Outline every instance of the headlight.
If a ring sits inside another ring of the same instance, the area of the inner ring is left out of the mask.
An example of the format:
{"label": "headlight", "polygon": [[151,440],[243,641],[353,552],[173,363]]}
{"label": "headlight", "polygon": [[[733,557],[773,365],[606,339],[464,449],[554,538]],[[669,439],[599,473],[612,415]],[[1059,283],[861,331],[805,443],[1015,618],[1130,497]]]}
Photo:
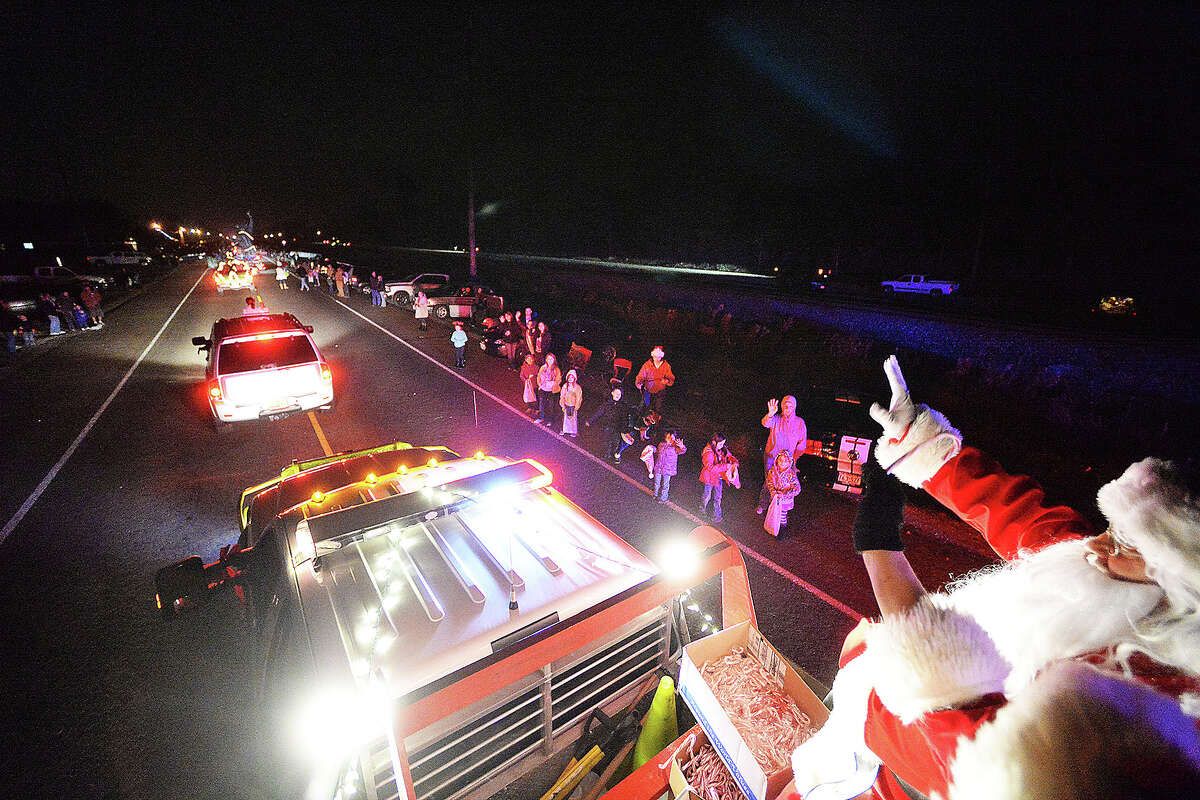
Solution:
{"label": "headlight", "polygon": [[320,691],[306,700],[296,712],[293,724],[293,738],[298,748],[315,760],[340,763],[386,732],[389,723],[390,701],[382,687],[360,691],[349,689],[332,688]]}
{"label": "headlight", "polygon": [[700,566],[700,554],[695,546],[686,539],[680,538],[669,540],[663,544],[656,559],[665,577],[672,581],[683,582],[688,580],[695,575]]}

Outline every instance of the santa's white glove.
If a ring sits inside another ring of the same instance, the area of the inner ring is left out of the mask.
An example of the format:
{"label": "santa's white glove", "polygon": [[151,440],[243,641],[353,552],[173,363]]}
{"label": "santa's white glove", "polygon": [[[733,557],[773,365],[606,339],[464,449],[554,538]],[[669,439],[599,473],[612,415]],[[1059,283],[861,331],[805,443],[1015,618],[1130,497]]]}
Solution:
{"label": "santa's white glove", "polygon": [[896,356],[892,355],[883,364],[891,391],[891,401],[886,409],[876,402],[870,409],[871,417],[882,426],[883,432],[877,443],[875,454],[881,466],[906,484],[918,488],[936,473],[946,461],[958,454],[962,446],[962,436],[941,413],[924,405],[914,405]]}

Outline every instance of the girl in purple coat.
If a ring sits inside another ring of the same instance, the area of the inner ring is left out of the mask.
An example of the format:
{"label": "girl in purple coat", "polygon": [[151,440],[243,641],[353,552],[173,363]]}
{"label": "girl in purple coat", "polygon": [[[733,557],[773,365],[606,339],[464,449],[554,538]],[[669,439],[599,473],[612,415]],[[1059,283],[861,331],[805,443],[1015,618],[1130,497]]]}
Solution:
{"label": "girl in purple coat", "polygon": [[657,446],[654,471],[654,494],[659,503],[668,503],[671,478],[677,474],[678,456],[686,452],[686,447],[677,429],[669,429],[665,434],[663,441]]}

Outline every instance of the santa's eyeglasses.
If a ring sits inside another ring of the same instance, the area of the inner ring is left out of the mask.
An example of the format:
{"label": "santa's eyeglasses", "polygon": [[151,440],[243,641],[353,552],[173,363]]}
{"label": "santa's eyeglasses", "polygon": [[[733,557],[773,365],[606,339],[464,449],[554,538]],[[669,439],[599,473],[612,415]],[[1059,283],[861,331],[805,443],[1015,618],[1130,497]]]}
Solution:
{"label": "santa's eyeglasses", "polygon": [[1136,547],[1123,540],[1118,531],[1110,525],[1100,536],[1108,536],[1110,544],[1110,553],[1114,556],[1123,556],[1145,559]]}

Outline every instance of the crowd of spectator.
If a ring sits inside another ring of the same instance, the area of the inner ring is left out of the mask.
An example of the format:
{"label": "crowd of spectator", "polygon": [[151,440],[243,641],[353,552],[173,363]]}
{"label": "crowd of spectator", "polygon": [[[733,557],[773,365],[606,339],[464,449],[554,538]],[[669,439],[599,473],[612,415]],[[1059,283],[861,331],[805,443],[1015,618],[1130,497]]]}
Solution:
{"label": "crowd of spectator", "polygon": [[[1039,363],[1037,354],[1003,362],[985,357],[950,359],[906,349],[867,336],[829,329],[795,317],[751,318],[721,303],[698,309],[591,291],[582,294],[539,286],[539,303],[577,305],[580,301],[598,315],[626,322],[641,342],[676,343],[668,360],[664,344],[651,348],[650,356],[632,376],[633,383],[600,388],[608,375],[586,374],[554,340],[554,332],[529,306],[501,314],[493,323],[500,333],[501,354],[518,376],[517,391],[529,414],[556,431],[567,432],[562,389],[569,368],[578,369],[576,384],[583,396],[570,406],[603,429],[605,455],[617,462],[636,443],[635,455],[659,443],[641,439],[648,428],[660,435],[664,413],[677,428],[702,432],[729,431],[726,449],[742,462],[761,463],[764,479],[780,448],[770,446],[774,429],[769,427],[766,448],[752,408],[768,396],[838,390],[871,398],[881,391],[873,367],[887,352],[898,351],[912,373],[933,389],[931,400],[970,423],[978,441],[1026,470],[1039,473],[1065,498],[1082,503],[1095,490],[1098,477],[1133,452],[1177,452],[1187,437],[1189,409],[1118,389],[1096,392],[1082,390],[1068,369]],[[429,309],[418,294],[413,309],[422,333],[428,325]],[[316,265],[332,293],[337,293],[336,265]],[[987,387],[969,406],[961,403],[965,388]],[[772,499],[765,482],[757,507],[766,516]],[[752,391],[714,391],[712,387],[753,387]],[[793,466],[804,451],[791,446]],[[646,413],[655,412],[660,420],[648,426]],[[620,400],[612,399],[611,388],[621,389]],[[549,354],[555,354],[554,365],[544,369]],[[791,436],[799,441],[803,432],[792,430]]]}
{"label": "crowd of spectator", "polygon": [[[614,370],[611,375],[593,376],[590,388],[584,379],[588,361],[576,361],[555,338],[551,328],[530,305],[516,311],[506,311],[484,323],[488,333],[499,337],[501,358],[517,375],[516,391],[527,413],[535,422],[571,439],[579,438],[581,417],[584,429],[598,428],[601,451],[617,466],[631,447],[646,470],[646,479],[659,503],[670,502],[672,482],[681,471],[680,457],[688,452],[681,425],[668,423],[667,415],[682,412],[671,404],[677,376],[663,344],[653,345],[638,370]],[[762,424],[767,429],[768,451],[774,464],[774,454],[786,452],[789,458],[771,493],[764,481],[761,514],[770,507],[771,532],[778,536],[788,521],[784,502],[797,494],[800,486],[792,458],[805,451],[805,423],[796,413],[796,398],[789,396],[783,399],[783,415],[778,415],[779,403],[774,400]],[[718,522],[724,519],[724,488],[726,484],[741,488],[740,461],[724,435],[709,425],[710,436],[701,454],[695,504],[700,513]],[[311,263],[304,266],[304,279],[317,288],[324,282],[330,294],[338,294],[339,272],[348,276],[349,270],[334,264]],[[454,319],[450,340],[456,369],[466,368],[467,336],[464,323]],[[411,308],[423,339],[429,324],[429,301],[424,291],[418,291]],[[373,306],[382,299],[382,277],[373,271],[367,281]],[[602,401],[595,401],[596,383],[606,382]],[[602,364],[612,367],[612,358]]]}
{"label": "crowd of spectator", "polygon": [[77,298],[68,291],[62,291],[57,296],[43,291],[38,297],[31,311],[13,311],[7,303],[0,303],[0,313],[3,319],[7,353],[15,353],[18,349],[35,346],[38,336],[57,336],[68,333],[102,328],[104,324],[101,293],[91,284],[87,284]]}
{"label": "crowd of spectator", "polygon": [[[691,428],[728,430],[730,449],[745,461],[761,444],[751,408],[773,393],[835,390],[872,398],[882,392],[875,367],[888,353],[898,352],[912,373],[933,389],[932,401],[970,423],[978,441],[1022,468],[1037,473],[1065,497],[1082,505],[1097,490],[1098,475],[1115,470],[1133,452],[1183,453],[1200,444],[1190,422],[1196,407],[1126,385],[1096,386],[1068,367],[1048,364],[1039,352],[949,359],[858,334],[835,330],[791,316],[738,316],[721,302],[698,309],[590,290],[580,296],[566,289],[547,295],[547,302],[581,302],[598,313],[630,324],[640,341],[677,343],[672,359],[681,382],[673,391],[671,416]],[[758,392],[709,390],[711,386],[752,387]],[[984,393],[965,393],[971,387],[985,387]]]}

